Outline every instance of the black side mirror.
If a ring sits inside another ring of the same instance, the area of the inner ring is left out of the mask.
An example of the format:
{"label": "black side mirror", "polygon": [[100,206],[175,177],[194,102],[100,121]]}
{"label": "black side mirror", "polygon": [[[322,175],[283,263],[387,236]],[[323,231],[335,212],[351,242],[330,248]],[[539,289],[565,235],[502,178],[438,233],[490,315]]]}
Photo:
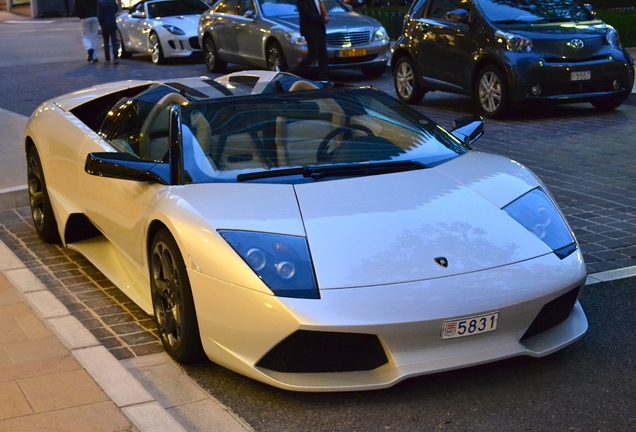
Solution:
{"label": "black side mirror", "polygon": [[457,9],[447,12],[446,17],[449,20],[461,22],[467,24],[469,20],[469,14],[467,10],[463,9]]}
{"label": "black side mirror", "polygon": [[143,161],[132,155],[125,153],[99,152],[98,153],[88,153],[85,164],[85,170],[88,174],[96,176],[136,181],[158,183],[166,185],[170,185],[170,164],[158,163],[154,161]]}

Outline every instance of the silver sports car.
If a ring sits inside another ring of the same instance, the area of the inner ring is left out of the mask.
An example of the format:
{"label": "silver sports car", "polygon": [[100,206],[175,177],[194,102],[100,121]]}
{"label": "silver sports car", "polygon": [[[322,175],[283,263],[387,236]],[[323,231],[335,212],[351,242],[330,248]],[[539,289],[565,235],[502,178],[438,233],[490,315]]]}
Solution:
{"label": "silver sports car", "polygon": [[459,119],[451,133],[411,108],[376,89],[307,81],[290,74],[270,71],[244,71],[212,79],[202,77],[163,82],[127,81],[102,85],[56,98],[41,105],[28,122],[25,140],[30,200],[34,226],[41,238],[81,252],[140,307],[155,318],[164,347],[175,360],[188,363],[205,355],[215,362],[254,379],[289,390],[314,391],[364,390],[388,387],[408,377],[525,355],[541,358],[578,340],[587,331],[587,321],[578,299],[586,278],[582,253],[560,210],[542,182],[524,166],[507,158],[471,150],[470,144],[484,132],[482,119]]}
{"label": "silver sports car", "polygon": [[158,64],[170,57],[183,58],[188,57],[201,51],[197,35],[197,29],[200,15],[210,7],[201,0],[143,0],[129,8],[127,13],[120,14],[117,19],[118,31],[118,39],[120,50],[120,57],[126,58],[135,53],[150,54],[153,63]]}

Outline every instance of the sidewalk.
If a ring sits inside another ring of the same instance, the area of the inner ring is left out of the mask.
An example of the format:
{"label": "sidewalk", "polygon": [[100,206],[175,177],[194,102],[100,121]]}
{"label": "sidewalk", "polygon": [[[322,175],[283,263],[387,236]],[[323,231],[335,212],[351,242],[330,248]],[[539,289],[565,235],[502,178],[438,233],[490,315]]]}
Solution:
{"label": "sidewalk", "polygon": [[[251,427],[231,413],[187,376],[179,366],[164,353],[150,355],[119,361],[88,331],[4,243],[0,240],[0,431],[66,431],[70,432],[127,431],[218,431],[239,432],[252,431]],[[27,118],[0,108],[0,211],[28,206],[27,169],[22,147]]]}

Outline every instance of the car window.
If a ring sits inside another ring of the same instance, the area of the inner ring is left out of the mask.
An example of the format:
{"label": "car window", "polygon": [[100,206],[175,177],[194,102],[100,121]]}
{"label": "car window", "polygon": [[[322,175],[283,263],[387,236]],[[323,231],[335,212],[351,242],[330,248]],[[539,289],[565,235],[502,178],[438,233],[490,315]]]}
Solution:
{"label": "car window", "polygon": [[214,11],[215,13],[219,13],[234,14],[238,4],[238,0],[229,0],[225,1],[220,1]]}
{"label": "car window", "polygon": [[170,16],[192,15],[201,14],[208,10],[208,5],[198,0],[177,0],[175,1],[169,1],[151,2],[147,3],[149,18],[154,18]]}
{"label": "car window", "polygon": [[574,0],[561,0],[557,1],[551,0],[476,0],[476,3],[486,18],[492,22],[548,22],[571,21],[590,20],[594,18],[586,7]]}
{"label": "car window", "polygon": [[446,19],[446,14],[452,10],[461,9],[467,9],[467,3],[462,1],[454,0],[432,0],[429,16],[430,18],[441,19]]}
{"label": "car window", "polygon": [[[297,4],[296,0],[258,0],[264,15],[270,17],[280,16],[297,15],[298,13]],[[322,0],[328,13],[341,13],[348,12],[347,10],[339,0]]]}
{"label": "car window", "polygon": [[377,162],[416,162],[432,166],[468,151],[460,142],[415,111],[409,112],[392,97],[371,89],[341,91],[319,90],[308,92],[294,91],[268,96],[229,98],[207,102],[192,103],[181,107],[184,166],[192,182],[237,181],[237,176],[247,173],[269,172],[273,170],[312,166],[334,166],[340,164],[367,164]]}

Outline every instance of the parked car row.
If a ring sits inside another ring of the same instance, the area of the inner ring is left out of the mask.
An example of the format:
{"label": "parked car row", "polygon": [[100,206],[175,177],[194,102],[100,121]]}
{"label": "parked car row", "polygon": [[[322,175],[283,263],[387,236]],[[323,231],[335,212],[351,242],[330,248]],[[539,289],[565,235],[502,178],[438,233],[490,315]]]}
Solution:
{"label": "parked car row", "polygon": [[[418,104],[427,92],[440,90],[472,96],[480,115],[492,118],[502,117],[511,113],[514,107],[540,102],[560,103],[591,102],[598,110],[613,110],[628,98],[634,82],[634,62],[622,47],[616,30],[598,19],[590,7],[575,0],[533,0],[522,2],[507,0],[415,0],[405,16],[402,34],[391,51],[387,30],[377,21],[353,11],[352,7],[341,0],[323,0],[331,19],[327,29],[329,68],[358,68],[368,77],[376,77],[384,73],[390,60],[396,95],[403,102]],[[306,42],[300,34],[296,0],[220,0],[211,6],[200,0],[141,0],[118,18],[121,57],[127,57],[136,52],[150,54],[153,63],[162,63],[166,58],[202,55],[207,69],[212,72],[222,72],[229,62],[273,70],[288,70],[295,67],[307,53]]]}

